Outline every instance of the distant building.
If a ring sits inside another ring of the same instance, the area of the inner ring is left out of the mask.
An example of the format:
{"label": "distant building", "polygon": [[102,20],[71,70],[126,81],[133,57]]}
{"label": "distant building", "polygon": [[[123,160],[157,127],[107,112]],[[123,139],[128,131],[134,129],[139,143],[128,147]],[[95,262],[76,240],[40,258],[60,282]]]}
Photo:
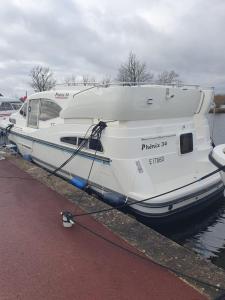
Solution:
{"label": "distant building", "polygon": [[3,96],[0,92],[0,97],[4,97]]}

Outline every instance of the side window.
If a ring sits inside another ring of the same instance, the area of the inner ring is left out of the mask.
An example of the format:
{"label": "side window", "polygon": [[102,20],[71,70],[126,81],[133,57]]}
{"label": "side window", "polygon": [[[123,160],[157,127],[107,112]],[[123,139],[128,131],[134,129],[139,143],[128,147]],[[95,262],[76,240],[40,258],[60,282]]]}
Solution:
{"label": "side window", "polygon": [[40,104],[40,111],[39,120],[44,121],[46,121],[55,118],[59,117],[59,114],[62,108],[57,104],[56,103],[46,99],[41,99]]}
{"label": "side window", "polygon": [[101,143],[102,142],[97,139],[90,139],[89,142],[89,149],[101,152],[103,152],[103,148]]}
{"label": "side window", "polygon": [[26,117],[27,113],[27,103],[25,103],[21,108],[19,112],[23,117]]}
{"label": "side window", "polygon": [[77,143],[77,137],[64,137],[60,138],[60,141],[66,143],[74,145],[78,144]]}
{"label": "side window", "polygon": [[3,101],[0,105],[0,111],[4,111],[5,110],[3,105]]}
{"label": "side window", "polygon": [[23,103],[15,102],[11,102],[11,103],[13,110],[19,110],[22,104]]}
{"label": "side window", "polygon": [[0,110],[5,111],[13,110],[13,109],[10,103],[8,102],[2,102],[0,106]]}
{"label": "side window", "polygon": [[103,148],[101,142],[97,139],[89,139],[89,140],[85,138],[81,138],[73,137],[69,136],[71,137],[62,137],[61,136],[60,141],[66,143],[73,145],[77,145],[77,141],[78,141],[78,145],[79,147],[82,143],[82,147],[89,148],[90,150],[94,150],[99,152],[103,152]]}
{"label": "side window", "polygon": [[193,134],[191,133],[187,133],[185,134],[181,134],[180,137],[180,148],[181,154],[185,154],[193,151]]}
{"label": "side window", "polygon": [[80,138],[78,140],[78,145],[79,147],[82,143],[83,147],[87,147],[88,141],[88,139]]}

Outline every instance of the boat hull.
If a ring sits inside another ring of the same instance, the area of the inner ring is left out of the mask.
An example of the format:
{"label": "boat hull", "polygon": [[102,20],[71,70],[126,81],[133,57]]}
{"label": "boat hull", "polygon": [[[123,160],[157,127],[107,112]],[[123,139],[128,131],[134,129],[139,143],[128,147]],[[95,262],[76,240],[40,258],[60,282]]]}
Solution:
{"label": "boat hull", "polygon": [[[97,196],[101,198],[102,191],[102,198],[106,203],[108,198],[104,198],[105,193],[109,193],[117,198],[124,199],[124,204],[127,200],[129,205],[126,209],[136,215],[140,219],[154,223],[162,223],[171,221],[200,210],[215,202],[223,194],[224,186],[218,173],[211,177],[201,181],[200,183],[196,182],[192,186],[178,189],[160,196],[153,196],[151,201],[151,196],[145,201],[139,198],[130,198],[119,189],[112,171],[112,161],[108,158],[100,156],[94,156],[87,153],[81,153],[70,163],[56,174],[68,180],[77,176],[81,178],[86,179],[93,160],[95,161],[92,173],[89,180],[89,185],[93,191],[99,190]],[[32,159],[35,163],[48,170],[53,171],[72,154],[74,150],[42,140],[32,137],[26,137],[21,134],[10,132],[10,140],[17,144],[18,148],[22,155],[30,155]],[[132,204],[132,203],[139,201],[141,203]],[[108,202],[110,205],[114,204]]]}
{"label": "boat hull", "polygon": [[178,221],[185,219],[187,219],[192,216],[197,214],[210,206],[214,205],[215,203],[223,201],[224,189],[223,185],[220,183],[215,190],[206,195],[202,192],[202,196],[199,200],[195,200],[188,204],[183,203],[182,206],[174,210],[159,214],[154,214],[146,212],[140,211],[142,210],[130,207],[130,211],[136,216],[136,218],[142,222],[147,223],[154,225],[161,225]]}

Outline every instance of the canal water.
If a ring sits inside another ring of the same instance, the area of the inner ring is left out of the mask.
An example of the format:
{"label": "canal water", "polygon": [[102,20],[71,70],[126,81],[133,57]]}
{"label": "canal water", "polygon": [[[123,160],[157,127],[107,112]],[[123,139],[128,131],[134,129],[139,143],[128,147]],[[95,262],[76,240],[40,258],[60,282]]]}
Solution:
{"label": "canal water", "polygon": [[[157,229],[161,233],[187,248],[191,249],[207,259],[211,260],[215,264],[225,269],[225,198],[221,198],[221,201],[215,205],[195,216],[177,224],[170,225],[170,227]],[[213,117],[211,114],[209,117],[211,128],[214,127],[214,141],[216,145],[218,144],[225,143],[225,114],[216,114],[213,121]]]}

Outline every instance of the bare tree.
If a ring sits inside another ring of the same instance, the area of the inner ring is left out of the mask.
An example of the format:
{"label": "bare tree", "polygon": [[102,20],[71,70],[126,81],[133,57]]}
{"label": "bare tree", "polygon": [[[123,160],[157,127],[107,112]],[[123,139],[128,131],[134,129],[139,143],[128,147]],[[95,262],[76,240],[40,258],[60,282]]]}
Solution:
{"label": "bare tree", "polygon": [[30,71],[31,80],[30,84],[33,89],[37,92],[49,90],[56,85],[56,81],[53,76],[53,73],[49,68],[40,66],[36,66],[32,68],[31,73]]}
{"label": "bare tree", "polygon": [[96,81],[94,77],[92,76],[91,78],[90,75],[86,74],[87,75],[83,75],[83,82],[84,86],[91,85],[95,85]]}
{"label": "bare tree", "polygon": [[68,86],[72,86],[76,85],[76,76],[74,75],[69,76],[71,77],[66,77],[64,81]]}
{"label": "bare tree", "polygon": [[105,87],[109,87],[109,86],[111,82],[111,76],[107,76],[109,75],[103,77],[101,82]]}
{"label": "bare tree", "polygon": [[83,75],[83,82],[84,86],[86,86],[90,80],[88,75]]}
{"label": "bare tree", "polygon": [[164,71],[158,75],[157,83],[160,84],[168,84],[177,83],[181,83],[180,79],[179,81],[179,76],[176,72],[172,70],[173,71]]}
{"label": "bare tree", "polygon": [[121,65],[118,71],[117,80],[121,82],[129,82],[133,84],[140,82],[144,82],[151,81],[154,77],[152,73],[148,72],[147,69],[146,63],[141,62],[137,59],[135,54],[131,51],[129,55],[128,60],[127,62]]}

